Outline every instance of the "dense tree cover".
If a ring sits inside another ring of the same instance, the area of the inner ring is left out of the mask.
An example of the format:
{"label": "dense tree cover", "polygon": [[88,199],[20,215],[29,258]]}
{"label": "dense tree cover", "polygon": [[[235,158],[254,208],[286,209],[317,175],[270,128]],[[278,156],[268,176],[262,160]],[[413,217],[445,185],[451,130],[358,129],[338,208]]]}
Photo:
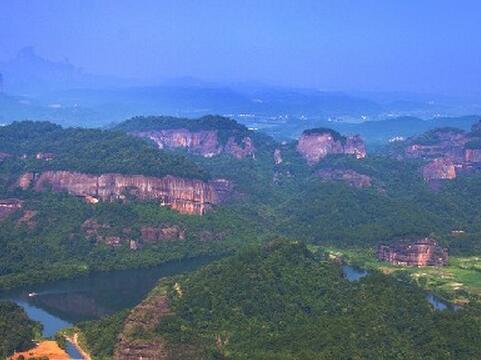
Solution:
{"label": "dense tree cover", "polygon": [[136,131],[149,131],[169,129],[186,129],[191,131],[212,130],[216,130],[218,134],[221,144],[225,144],[229,136],[234,136],[237,140],[254,133],[250,131],[245,126],[238,123],[234,120],[220,116],[207,115],[198,119],[180,118],[165,116],[134,117],[121,123],[114,127],[115,130],[120,130],[129,132]]}
{"label": "dense tree cover", "polygon": [[[96,174],[112,172],[157,176],[174,175],[191,178],[206,178],[207,174],[193,163],[181,155],[159,150],[149,143],[121,132],[92,129],[69,128],[65,130],[59,126],[46,122],[36,122],[27,121],[14,123],[0,128],[0,152],[4,152],[15,156],[6,159],[5,164],[1,164],[0,174],[16,175],[21,171],[67,170]],[[51,153],[54,158],[48,161],[35,159],[36,153]]]}
{"label": "dense tree cover", "polygon": [[[177,155],[157,151],[145,141],[114,131],[67,129],[48,123],[23,122],[0,128],[0,150],[16,155],[52,152],[57,155],[52,161],[38,161],[30,156],[26,159],[7,158],[0,165],[0,183],[3,197],[17,197],[25,200],[24,209],[36,211],[33,228],[19,222],[22,212],[18,212],[0,224],[0,247],[5,250],[0,255],[0,286],[10,286],[93,271],[155,265],[164,261],[198,255],[225,253],[279,234],[316,243],[347,247],[373,248],[379,241],[388,242],[402,236],[435,234],[452,254],[472,255],[481,253],[480,226],[481,201],[478,191],[481,179],[479,175],[462,177],[446,183],[436,193],[423,181],[419,168],[421,163],[413,160],[401,161],[379,154],[370,154],[361,161],[349,156],[329,156],[310,168],[296,150],[294,143],[277,144],[270,138],[256,132],[248,132],[255,139],[256,157],[239,160],[226,155],[209,158],[194,156],[178,163],[179,172],[202,168],[212,176],[230,179],[235,185],[235,194],[229,203],[202,217],[183,216],[152,203],[104,204],[88,205],[77,199],[61,194],[40,194],[12,190],[11,175],[30,169],[63,168],[88,172],[131,171],[159,175],[164,171],[171,172],[172,165],[154,166],[149,153],[176,159]],[[131,228],[131,237],[136,241],[141,225],[175,224],[186,230],[186,241],[166,242],[149,245],[139,251],[132,251],[125,245],[115,249],[91,241],[80,228],[83,223],[92,218],[103,224],[109,224],[108,235],[122,235],[125,228]],[[356,189],[341,182],[322,183],[315,174],[321,168],[351,169],[371,177],[373,186],[365,189]],[[215,127],[229,129],[245,128],[228,119],[217,117],[207,117],[200,120],[180,119],[180,123],[192,129]],[[170,118],[134,118],[119,126],[129,130],[139,127],[173,126]],[[275,148],[281,149],[282,163],[274,165],[273,152]],[[465,236],[449,236],[451,230],[465,230]]]}
{"label": "dense tree cover", "polygon": [[83,322],[76,325],[76,327],[80,330],[82,343],[95,360],[108,360],[112,358],[115,345],[117,341],[117,338],[122,329],[124,321],[128,313],[128,310],[124,310],[111,316],[106,317],[101,320]]}
{"label": "dense tree cover", "polygon": [[4,359],[15,351],[24,351],[34,346],[33,339],[41,333],[41,325],[38,323],[30,320],[22,308],[14,303],[6,302],[0,302],[0,359]]}
{"label": "dense tree cover", "polygon": [[[408,282],[378,273],[373,273],[356,282],[350,282],[342,277],[339,265],[326,262],[310,253],[302,243],[289,243],[276,240],[260,250],[254,250],[211,264],[195,273],[176,280],[179,285],[170,291],[171,304],[175,314],[162,319],[156,330],[157,336],[163,336],[176,351],[190,344],[199,349],[199,358],[226,359],[454,359],[472,359],[477,357],[481,348],[481,322],[478,309],[467,309],[456,312],[436,312],[426,300],[424,292]],[[145,339],[153,335],[141,334]]]}
{"label": "dense tree cover", "polygon": [[346,137],[341,135],[340,133],[332,129],[328,128],[324,128],[320,127],[322,128],[316,128],[308,129],[303,131],[303,134],[308,135],[312,135],[328,133],[329,134],[337,141],[342,141],[340,142],[345,143],[346,139]]}
{"label": "dense tree cover", "polygon": [[[22,210],[0,223],[0,287],[9,287],[51,279],[75,276],[93,271],[121,269],[152,266],[171,260],[204,255],[211,255],[227,253],[252,242],[260,242],[266,231],[258,224],[235,208],[227,207],[218,209],[202,217],[185,215],[161,207],[155,203],[103,203],[93,206],[66,194],[44,193],[29,193]],[[130,229],[129,238],[138,240],[140,227],[146,225],[155,226],[176,225],[185,231],[185,240],[165,241],[147,244],[140,250],[130,250],[126,241],[119,247],[113,248],[89,238],[82,228],[82,224],[90,218],[109,226],[108,235],[125,236],[125,230]],[[29,224],[20,222],[24,210],[32,210],[36,212]]]}

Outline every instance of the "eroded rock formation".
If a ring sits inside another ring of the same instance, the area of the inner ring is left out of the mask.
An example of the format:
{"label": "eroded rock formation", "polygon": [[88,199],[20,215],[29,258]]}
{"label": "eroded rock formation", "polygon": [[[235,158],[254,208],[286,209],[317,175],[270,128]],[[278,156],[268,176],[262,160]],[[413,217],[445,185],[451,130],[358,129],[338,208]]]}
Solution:
{"label": "eroded rock formation", "polygon": [[173,240],[185,240],[185,232],[182,228],[177,225],[164,225],[162,226],[144,226],[140,227],[141,239],[144,242],[159,242]]}
{"label": "eroded rock formation", "polygon": [[422,173],[425,181],[430,182],[438,180],[448,180],[456,178],[459,174],[475,172],[481,168],[481,139],[478,129],[481,125],[481,123],[473,125],[472,132],[468,133],[458,129],[448,128],[442,128],[429,131],[425,134],[408,139],[407,144],[404,148],[404,157],[408,158],[421,159],[428,161],[422,168]]}
{"label": "eroded rock formation", "polygon": [[167,295],[163,294],[152,294],[139,305],[134,308],[128,316],[124,324],[124,327],[119,337],[118,342],[115,348],[113,360],[154,360],[171,359],[167,343],[164,339],[158,337],[150,339],[136,339],[135,335],[142,332],[148,332],[153,330],[164,316],[168,316],[171,312]]}
{"label": "eroded rock formation", "polygon": [[193,131],[182,129],[170,129],[146,131],[135,131],[130,133],[138,137],[147,138],[153,141],[161,149],[173,149],[182,148],[186,149],[189,153],[206,157],[212,157],[224,153],[229,154],[239,159],[242,159],[249,156],[253,157],[255,153],[255,148],[252,139],[246,136],[238,140],[233,136],[229,136],[225,144],[222,143],[217,130],[205,130]]}
{"label": "eroded rock formation", "polygon": [[22,208],[22,201],[18,199],[12,198],[8,198],[10,199],[0,199],[0,221],[4,219],[9,216],[9,215]]}
{"label": "eroded rock formation", "polygon": [[276,148],[274,151],[273,157],[274,159],[274,164],[277,165],[281,164],[283,161],[281,151],[279,148]]}
{"label": "eroded rock formation", "polygon": [[35,191],[43,191],[49,189],[56,192],[64,191],[76,196],[86,198],[92,203],[94,199],[102,201],[127,200],[131,198],[142,201],[149,200],[158,200],[163,206],[167,206],[186,214],[203,214],[213,206],[223,201],[231,190],[232,186],[227,180],[220,179],[208,182],[186,179],[170,176],[160,178],[137,175],[107,174],[95,175],[66,171],[47,171],[39,174],[29,173],[24,174],[17,180],[17,185],[25,190],[31,186]]}
{"label": "eroded rock formation", "polygon": [[425,181],[430,181],[444,179],[448,180],[456,178],[457,174],[456,173],[456,167],[454,163],[451,159],[447,158],[437,158],[426,164],[422,169],[422,174]]}
{"label": "eroded rock formation", "polygon": [[114,228],[110,224],[100,223],[91,217],[82,224],[81,229],[86,238],[97,243],[101,243],[113,247],[117,247],[126,244],[133,250],[141,248],[147,243],[153,243],[167,241],[172,241],[185,240],[186,236],[184,229],[177,225],[171,224],[149,225],[142,225],[138,230],[138,235],[134,237],[134,230],[130,227],[118,229]]}
{"label": "eroded rock formation", "polygon": [[359,136],[345,137],[330,129],[314,129],[304,131],[298,141],[297,150],[306,160],[311,166],[317,163],[326,156],[330,154],[349,154],[354,156],[359,159],[366,156],[365,146],[362,140]]}
{"label": "eroded rock formation", "polygon": [[[173,314],[167,293],[167,289],[162,287],[162,282],[149,296],[132,310],[125,321],[114,350],[113,360],[167,360],[194,359],[199,360],[212,358],[203,349],[191,344],[187,341],[180,343],[171,346],[167,339],[155,334],[155,329],[163,320],[166,317]],[[180,297],[182,295],[182,289],[178,283],[172,286]]]}
{"label": "eroded rock formation", "polygon": [[436,241],[430,238],[425,238],[413,241],[401,241],[391,244],[380,244],[377,249],[377,258],[382,261],[386,261],[395,265],[424,267],[425,266],[443,266],[447,264],[448,260],[448,250],[439,246]]}
{"label": "eroded rock formation", "polygon": [[343,169],[325,168],[317,171],[316,174],[322,181],[326,182],[337,181],[341,181],[353,187],[360,188],[366,188],[371,186],[371,177],[357,172],[353,170],[349,169]]}

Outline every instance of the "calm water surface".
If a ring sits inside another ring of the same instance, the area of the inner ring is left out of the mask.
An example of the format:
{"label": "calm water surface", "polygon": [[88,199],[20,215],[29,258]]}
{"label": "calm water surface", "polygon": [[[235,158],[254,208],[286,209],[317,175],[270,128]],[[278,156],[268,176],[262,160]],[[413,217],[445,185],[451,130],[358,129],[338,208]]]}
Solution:
{"label": "calm water surface", "polygon": [[342,267],[342,271],[345,278],[350,282],[357,281],[368,274],[366,270],[358,268],[348,265],[343,265]]}
{"label": "calm water surface", "polygon": [[[160,278],[194,270],[215,259],[211,257],[202,257],[169,263],[153,268],[147,269],[129,270],[104,273],[97,273],[84,277],[76,279],[57,281],[1,293],[0,300],[10,300],[22,306],[31,318],[42,323],[44,328],[43,335],[47,337],[52,336],[59,330],[80,321],[97,319],[134,306],[139,303],[156,284]],[[29,296],[29,293],[36,293],[36,296]]]}

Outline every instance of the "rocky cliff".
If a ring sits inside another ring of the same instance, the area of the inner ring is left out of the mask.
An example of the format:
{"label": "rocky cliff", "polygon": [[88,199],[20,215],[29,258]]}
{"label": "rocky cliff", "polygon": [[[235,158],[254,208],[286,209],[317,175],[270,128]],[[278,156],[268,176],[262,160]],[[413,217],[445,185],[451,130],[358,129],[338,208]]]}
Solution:
{"label": "rocky cliff", "polygon": [[422,173],[424,180],[429,182],[435,180],[450,180],[456,178],[457,174],[456,167],[454,163],[451,159],[447,158],[437,158],[425,165],[422,169]]}
{"label": "rocky cliff", "polygon": [[231,119],[219,116],[213,116],[209,115],[198,119],[193,119],[166,117],[137,117],[126,121],[118,125],[116,129],[127,132],[132,135],[143,138],[147,138],[151,140],[161,149],[184,149],[191,154],[198,155],[205,157],[212,157],[224,153],[231,155],[236,158],[241,159],[255,156],[255,148],[253,140],[253,133],[244,126]]}
{"label": "rocky cliff", "polygon": [[352,155],[359,159],[366,157],[366,151],[365,146],[362,140],[359,136],[345,137],[330,129],[313,129],[304,131],[298,141],[297,150],[306,160],[311,166],[317,163],[326,156],[330,154],[347,154]]}
{"label": "rocky cliff", "polygon": [[475,124],[471,132],[467,133],[459,129],[447,128],[435,129],[419,136],[408,139],[404,148],[404,152],[403,156],[407,158],[420,159],[427,161],[421,170],[425,181],[448,180],[456,178],[459,174],[468,173],[479,170],[481,166],[481,142],[480,134],[478,130],[480,124]]}
{"label": "rocky cliff", "polygon": [[429,238],[425,238],[414,241],[401,241],[388,245],[384,244],[380,244],[377,249],[377,258],[382,261],[386,261],[396,265],[409,266],[416,266],[420,267],[429,266],[443,266],[447,264],[448,260],[448,250],[439,246],[435,240]]}
{"label": "rocky cliff", "polygon": [[231,136],[228,138],[226,144],[221,143],[217,130],[209,130],[191,131],[187,129],[164,129],[166,130],[143,131],[133,132],[129,133],[138,137],[151,139],[160,149],[174,149],[181,148],[186,149],[189,153],[206,157],[212,157],[224,153],[230,154],[236,158],[241,159],[254,155],[255,149],[251,137],[243,137],[239,142],[235,137]]}
{"label": "rocky cliff", "polygon": [[371,186],[371,177],[357,172],[353,170],[349,169],[340,169],[327,168],[318,170],[315,174],[324,182],[340,181],[345,183],[352,187],[361,188],[366,188]]}
{"label": "rocky cliff", "polygon": [[108,174],[96,175],[65,171],[47,171],[39,174],[31,173],[25,173],[17,180],[17,185],[23,189],[31,187],[36,191],[43,191],[49,189],[56,192],[64,191],[76,196],[82,197],[90,202],[123,200],[134,199],[142,201],[149,200],[158,200],[162,206],[167,206],[186,214],[203,214],[214,205],[225,200],[232,188],[231,184],[226,180],[220,179],[207,182],[180,178],[171,176],[160,178],[137,175]]}

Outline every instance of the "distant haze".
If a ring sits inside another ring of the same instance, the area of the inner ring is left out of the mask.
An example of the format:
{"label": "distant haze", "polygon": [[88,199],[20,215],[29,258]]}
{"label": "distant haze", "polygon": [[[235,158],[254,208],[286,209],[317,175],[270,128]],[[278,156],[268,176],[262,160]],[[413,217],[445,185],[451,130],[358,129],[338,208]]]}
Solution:
{"label": "distant haze", "polygon": [[189,1],[53,0],[2,0],[0,4],[0,62],[9,62],[23,46],[33,46],[40,56],[62,62],[66,58],[85,73],[108,75],[128,79],[141,79],[152,84],[169,78],[190,77],[223,83],[242,82],[257,82],[273,85],[349,91],[407,91],[465,96],[481,93],[481,46],[480,25],[481,3],[475,0],[459,1],[437,0],[412,1],[278,0],[241,1],[209,0]]}

